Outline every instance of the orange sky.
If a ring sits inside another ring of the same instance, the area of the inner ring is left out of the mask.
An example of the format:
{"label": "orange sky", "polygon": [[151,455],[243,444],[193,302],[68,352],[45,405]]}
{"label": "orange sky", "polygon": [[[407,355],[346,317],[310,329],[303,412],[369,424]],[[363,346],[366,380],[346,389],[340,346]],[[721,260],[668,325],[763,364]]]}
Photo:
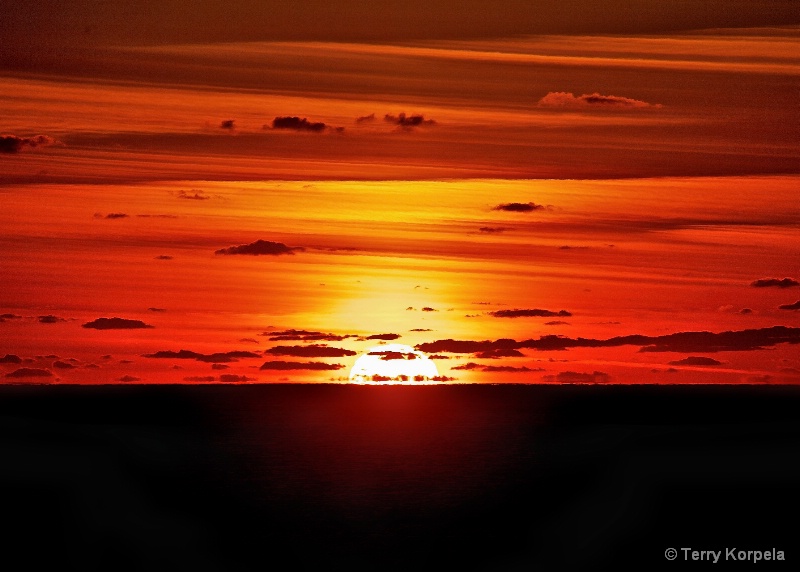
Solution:
{"label": "orange sky", "polygon": [[[106,28],[87,22],[83,37],[57,26],[35,46],[1,51],[0,238],[3,273],[0,301],[0,366],[5,381],[71,383],[344,380],[356,357],[392,335],[433,355],[440,373],[453,382],[792,383],[799,382],[800,211],[797,207],[800,33],[791,16],[744,29],[741,22],[704,22],[715,29],[670,30],[648,11],[638,29],[611,29],[612,21],[587,16],[586,30],[571,30],[555,16],[549,29],[524,28],[526,9],[508,2],[517,19],[495,17],[479,35],[466,18],[450,20],[441,33],[400,27],[399,33],[364,37],[365,27],[337,25],[324,34],[313,26],[295,35],[222,34],[196,22],[183,33],[109,34],[121,22],[112,7],[97,16]],[[13,39],[24,22],[50,23],[52,15],[14,10],[4,29]],[[223,249],[253,244],[266,248],[261,255],[229,254]],[[111,329],[95,329],[99,318],[132,320]],[[231,18],[257,9],[243,1]],[[71,19],[90,18],[77,2]],[[754,18],[736,6],[728,17]],[[693,331],[734,334],[692,337]]]}

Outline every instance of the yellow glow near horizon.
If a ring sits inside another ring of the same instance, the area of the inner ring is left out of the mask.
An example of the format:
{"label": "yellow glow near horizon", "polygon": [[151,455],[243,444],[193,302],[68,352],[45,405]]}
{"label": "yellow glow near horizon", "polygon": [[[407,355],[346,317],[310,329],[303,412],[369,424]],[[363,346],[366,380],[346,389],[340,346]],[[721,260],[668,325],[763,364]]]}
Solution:
{"label": "yellow glow near horizon", "polygon": [[374,347],[357,359],[350,372],[349,381],[355,383],[377,382],[382,383],[423,382],[431,381],[440,376],[435,364],[422,352],[414,349],[410,346],[402,344],[387,344]]}

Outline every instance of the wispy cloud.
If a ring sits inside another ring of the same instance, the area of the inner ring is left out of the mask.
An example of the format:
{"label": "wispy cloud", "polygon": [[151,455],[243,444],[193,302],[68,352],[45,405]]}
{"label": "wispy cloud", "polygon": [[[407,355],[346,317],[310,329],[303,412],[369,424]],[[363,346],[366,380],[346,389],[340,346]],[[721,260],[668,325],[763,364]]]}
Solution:
{"label": "wispy cloud", "polygon": [[16,135],[9,134],[5,135],[0,135],[0,153],[7,153],[9,154],[18,153],[26,148],[32,149],[51,146],[62,146],[63,143],[47,135],[39,135],[31,137],[20,137]]}
{"label": "wispy cloud", "polygon": [[282,243],[262,240],[258,240],[253,243],[229,247],[221,249],[215,251],[215,254],[222,255],[268,255],[275,256],[288,254],[293,255],[295,251],[304,251],[303,247],[290,247]]}
{"label": "wispy cloud", "polygon": [[330,364],[322,362],[306,362],[276,361],[267,361],[259,368],[262,370],[306,370],[329,371],[338,370],[346,367],[342,364]]}
{"label": "wispy cloud", "polygon": [[622,109],[626,110],[630,109],[661,108],[661,104],[651,104],[647,102],[625,97],[613,95],[602,95],[598,93],[584,94],[576,97],[573,93],[565,92],[550,92],[537,102],[538,107],[555,108],[584,109]]}

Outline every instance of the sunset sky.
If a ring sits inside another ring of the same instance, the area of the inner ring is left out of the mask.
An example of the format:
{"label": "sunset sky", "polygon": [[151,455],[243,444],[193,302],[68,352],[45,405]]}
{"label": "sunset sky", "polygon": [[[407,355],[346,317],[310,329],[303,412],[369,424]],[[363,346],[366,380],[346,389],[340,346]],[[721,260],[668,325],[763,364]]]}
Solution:
{"label": "sunset sky", "polygon": [[[373,350],[376,362],[431,358],[439,372],[436,383],[800,383],[800,13],[794,0],[653,2],[634,0],[404,2],[207,0],[0,2],[0,375],[5,383],[68,383],[345,382],[357,358]],[[379,352],[382,344],[403,344],[416,353]]]}

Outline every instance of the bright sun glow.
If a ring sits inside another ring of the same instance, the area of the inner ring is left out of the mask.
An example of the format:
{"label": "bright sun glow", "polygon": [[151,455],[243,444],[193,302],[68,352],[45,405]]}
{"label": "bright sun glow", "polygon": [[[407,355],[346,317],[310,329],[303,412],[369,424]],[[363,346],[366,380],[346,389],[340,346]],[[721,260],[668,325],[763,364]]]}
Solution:
{"label": "bright sun glow", "polygon": [[359,383],[375,382],[382,383],[423,382],[436,380],[439,376],[435,363],[423,353],[407,345],[399,344],[387,344],[374,347],[357,359],[350,372],[349,378],[350,382]]}

